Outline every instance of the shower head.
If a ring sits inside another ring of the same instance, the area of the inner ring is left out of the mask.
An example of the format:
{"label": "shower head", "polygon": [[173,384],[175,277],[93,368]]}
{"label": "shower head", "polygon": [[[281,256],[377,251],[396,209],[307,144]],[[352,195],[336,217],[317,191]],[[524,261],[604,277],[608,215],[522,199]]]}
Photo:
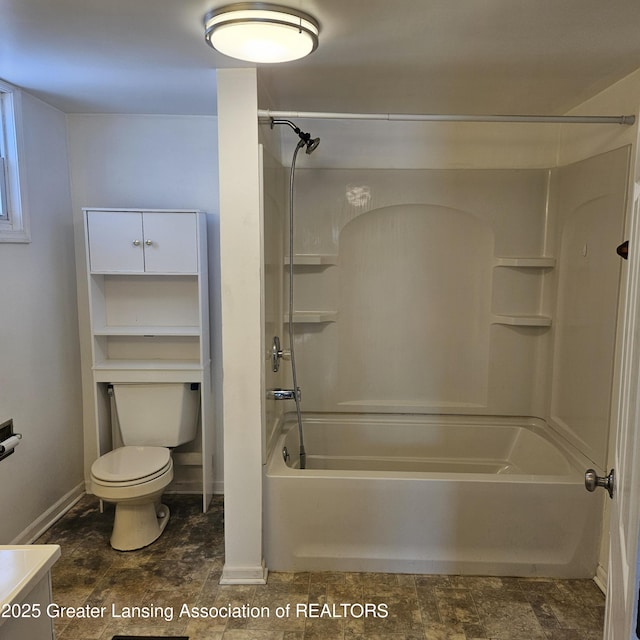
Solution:
{"label": "shower head", "polygon": [[310,154],[319,146],[320,142],[320,138],[319,137],[305,141],[306,147],[306,154]]}
{"label": "shower head", "polygon": [[310,155],[318,146],[320,142],[320,138],[314,138],[312,139],[310,134],[302,131],[292,122],[290,120],[282,119],[277,119],[271,118],[270,122],[270,126],[273,130],[274,125],[279,124],[284,124],[292,128],[299,137],[301,146],[306,146],[305,152]]}

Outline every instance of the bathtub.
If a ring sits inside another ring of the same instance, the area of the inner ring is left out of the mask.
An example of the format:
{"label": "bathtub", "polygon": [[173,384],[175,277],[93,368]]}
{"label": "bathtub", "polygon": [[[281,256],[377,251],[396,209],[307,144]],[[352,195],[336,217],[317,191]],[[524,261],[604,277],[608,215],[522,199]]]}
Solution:
{"label": "bathtub", "polygon": [[305,415],[304,428],[307,468],[299,470],[297,426],[289,421],[283,425],[267,461],[264,497],[264,551],[268,569],[276,571],[333,571],[501,575],[508,576],[589,577],[595,576],[602,502],[584,490],[583,470],[593,465],[539,419],[444,416],[359,416]]}

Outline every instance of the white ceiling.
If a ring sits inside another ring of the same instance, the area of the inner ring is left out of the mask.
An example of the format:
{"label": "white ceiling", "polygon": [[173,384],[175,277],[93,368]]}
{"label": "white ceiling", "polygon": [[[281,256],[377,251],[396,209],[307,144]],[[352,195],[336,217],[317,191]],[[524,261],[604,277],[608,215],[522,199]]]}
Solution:
{"label": "white ceiling", "polygon": [[[640,1],[633,0],[279,0],[284,4],[312,13],[321,24],[319,49],[305,60],[274,66],[262,66],[259,71],[263,108],[326,111],[433,113],[520,113],[561,114],[640,67]],[[245,66],[216,53],[204,43],[202,17],[209,9],[229,3],[223,0],[0,0],[0,77],[24,88],[67,113],[113,112],[132,113],[215,114],[215,68]]]}

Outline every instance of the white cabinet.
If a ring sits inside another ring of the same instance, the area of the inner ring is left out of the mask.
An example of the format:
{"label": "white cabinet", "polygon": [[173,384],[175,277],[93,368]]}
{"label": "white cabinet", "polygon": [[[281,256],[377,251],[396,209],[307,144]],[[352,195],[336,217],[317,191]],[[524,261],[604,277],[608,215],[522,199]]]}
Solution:
{"label": "white cabinet", "polygon": [[213,479],[213,435],[209,426],[211,394],[206,234],[205,214],[192,210],[144,210],[84,209],[84,221],[91,345],[91,373],[95,386],[98,456],[112,449],[109,384],[127,382],[179,382],[200,384],[202,400],[200,434],[198,442],[183,446],[173,454],[177,491],[193,491],[202,486],[205,509],[211,496]]}
{"label": "white cabinet", "polygon": [[198,269],[197,256],[196,212],[97,210],[89,210],[87,214],[88,244],[91,269],[92,273],[196,273]]}

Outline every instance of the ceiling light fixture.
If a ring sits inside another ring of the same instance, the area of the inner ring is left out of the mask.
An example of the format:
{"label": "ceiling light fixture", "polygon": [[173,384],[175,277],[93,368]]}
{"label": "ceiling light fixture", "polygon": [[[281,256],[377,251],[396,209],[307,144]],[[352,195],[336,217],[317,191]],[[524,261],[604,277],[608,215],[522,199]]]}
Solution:
{"label": "ceiling light fixture", "polygon": [[211,10],[204,17],[205,39],[212,48],[228,56],[241,60],[259,63],[277,63],[299,59],[313,52],[318,45],[319,24],[314,18],[307,14],[288,7],[257,2],[242,2]]}

